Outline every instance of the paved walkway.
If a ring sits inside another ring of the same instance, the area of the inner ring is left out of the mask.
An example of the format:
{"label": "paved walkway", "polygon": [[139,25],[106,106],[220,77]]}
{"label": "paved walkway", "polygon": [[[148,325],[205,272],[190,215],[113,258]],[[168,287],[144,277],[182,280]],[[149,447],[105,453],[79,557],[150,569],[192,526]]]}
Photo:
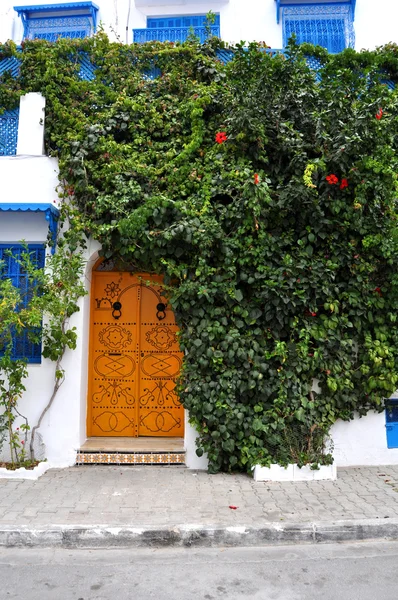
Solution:
{"label": "paved walkway", "polygon": [[190,524],[207,527],[260,526],[267,524],[326,522],[346,520],[393,519],[398,517],[398,466],[338,469],[338,479],[334,481],[255,483],[250,477],[243,474],[224,474],[210,475],[205,472],[196,472],[180,467],[153,467],[80,466],[67,469],[53,469],[46,472],[38,481],[0,480],[0,527],[35,527],[57,525],[73,526],[152,527],[170,527]]}

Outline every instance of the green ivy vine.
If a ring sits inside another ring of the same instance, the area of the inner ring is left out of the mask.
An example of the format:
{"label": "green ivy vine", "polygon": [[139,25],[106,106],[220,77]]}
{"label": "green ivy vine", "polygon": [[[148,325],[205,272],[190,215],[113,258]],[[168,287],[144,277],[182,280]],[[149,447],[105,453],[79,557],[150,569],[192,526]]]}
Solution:
{"label": "green ivy vine", "polygon": [[[212,38],[202,45],[193,40],[180,45],[155,43],[129,46],[110,42],[102,33],[91,39],[26,42],[21,52],[11,45],[0,47],[0,56],[15,54],[22,59],[20,78],[0,80],[0,106],[10,107],[27,91],[40,91],[46,98],[46,131],[48,152],[59,157],[62,194],[73,209],[75,231],[99,239],[106,257],[115,256],[140,270],[163,274],[180,329],[180,345],[186,356],[179,384],[180,397],[199,433],[198,454],[208,452],[211,470],[249,469],[253,464],[325,463],[331,460],[326,441],[332,423],[383,408],[385,399],[397,388],[398,334],[397,140],[398,134],[397,93],[382,82],[398,78],[398,47],[391,44],[372,52],[347,50],[339,55],[329,55],[324,49],[290,43],[285,54],[271,54],[260,44],[233,47],[233,58],[226,66],[217,57],[222,41]],[[93,82],[78,78],[83,53],[96,68]],[[321,65],[317,73],[307,65],[305,55],[316,57]],[[152,80],[147,74],[156,67],[162,74]]]}

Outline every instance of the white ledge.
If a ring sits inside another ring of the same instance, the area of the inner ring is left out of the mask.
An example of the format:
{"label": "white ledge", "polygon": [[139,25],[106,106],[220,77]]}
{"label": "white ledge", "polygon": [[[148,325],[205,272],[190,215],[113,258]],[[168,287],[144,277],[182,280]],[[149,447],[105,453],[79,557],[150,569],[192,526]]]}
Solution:
{"label": "white ledge", "polygon": [[0,468],[0,479],[19,479],[36,480],[42,475],[49,469],[53,466],[47,462],[42,462],[32,469],[19,468],[15,470],[11,470],[4,468]]}
{"label": "white ledge", "polygon": [[259,465],[255,465],[253,469],[253,477],[255,481],[303,481],[326,480],[335,480],[337,477],[337,470],[335,465],[322,466],[318,469],[312,469],[308,464],[300,468],[297,464],[290,464],[286,467],[283,467],[277,464],[271,464],[270,467],[263,467]]}

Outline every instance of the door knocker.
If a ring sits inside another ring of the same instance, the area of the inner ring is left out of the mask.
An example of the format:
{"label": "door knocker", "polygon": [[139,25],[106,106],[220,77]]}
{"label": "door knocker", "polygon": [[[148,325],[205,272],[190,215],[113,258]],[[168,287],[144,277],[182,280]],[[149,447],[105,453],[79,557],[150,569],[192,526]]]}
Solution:
{"label": "door knocker", "polygon": [[113,302],[112,309],[113,307],[112,314],[113,318],[117,320],[120,318],[122,313],[121,312],[122,304],[119,302],[115,302],[114,304]]}
{"label": "door knocker", "polygon": [[166,318],[166,304],[162,303],[158,303],[156,307],[157,311],[156,315],[158,319],[158,320],[162,320]]}

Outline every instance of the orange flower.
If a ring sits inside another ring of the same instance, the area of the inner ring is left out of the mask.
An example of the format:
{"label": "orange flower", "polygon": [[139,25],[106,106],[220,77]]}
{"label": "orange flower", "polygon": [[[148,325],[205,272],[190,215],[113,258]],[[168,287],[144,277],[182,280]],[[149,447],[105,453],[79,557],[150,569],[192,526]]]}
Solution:
{"label": "orange flower", "polygon": [[259,176],[256,172],[254,175],[254,184],[257,184],[255,185],[259,184],[260,181]]}

